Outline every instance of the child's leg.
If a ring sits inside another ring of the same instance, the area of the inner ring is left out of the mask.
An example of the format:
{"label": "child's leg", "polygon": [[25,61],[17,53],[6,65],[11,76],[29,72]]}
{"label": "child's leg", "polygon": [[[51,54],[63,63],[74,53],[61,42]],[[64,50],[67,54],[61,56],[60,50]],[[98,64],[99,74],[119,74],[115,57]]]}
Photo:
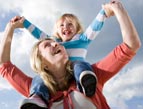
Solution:
{"label": "child's leg", "polygon": [[48,88],[46,87],[41,77],[39,76],[41,75],[38,75],[33,78],[30,90],[30,95],[31,97],[34,93],[35,94],[39,96],[41,96],[42,99],[46,101],[48,101],[50,97]]}
{"label": "child's leg", "polygon": [[90,96],[89,97],[94,95],[96,90],[97,78],[95,74],[92,69],[91,65],[89,63],[81,61],[75,61],[73,64],[74,74],[77,84],[78,87],[81,92],[83,92],[86,96]]}
{"label": "child's leg", "polygon": [[20,109],[47,109],[48,105],[47,107],[48,103],[47,105],[49,99],[49,95],[48,91],[49,92],[47,87],[45,86],[43,81],[39,75],[37,76],[35,76],[32,81],[30,92],[30,97],[28,99],[24,99],[22,103],[21,102],[21,106]]}

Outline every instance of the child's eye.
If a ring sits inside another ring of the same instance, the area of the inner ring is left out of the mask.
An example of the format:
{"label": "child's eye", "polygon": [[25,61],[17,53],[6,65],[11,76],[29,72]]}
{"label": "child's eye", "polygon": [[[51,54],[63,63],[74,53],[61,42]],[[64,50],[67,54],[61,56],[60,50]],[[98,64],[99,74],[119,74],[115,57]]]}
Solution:
{"label": "child's eye", "polygon": [[70,23],[67,25],[71,26],[74,24]]}

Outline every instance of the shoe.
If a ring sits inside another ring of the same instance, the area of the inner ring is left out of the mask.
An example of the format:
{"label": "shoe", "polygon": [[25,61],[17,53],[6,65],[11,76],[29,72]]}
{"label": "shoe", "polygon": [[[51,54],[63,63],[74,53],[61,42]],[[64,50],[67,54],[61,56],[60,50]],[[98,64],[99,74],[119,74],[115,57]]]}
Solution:
{"label": "shoe", "polygon": [[89,71],[85,71],[81,73],[80,78],[80,86],[81,84],[82,91],[84,94],[85,95],[89,97],[93,96],[95,94],[96,90],[97,78],[95,74],[93,72]]}
{"label": "shoe", "polygon": [[39,105],[31,103],[27,103],[23,105],[19,108],[22,109],[48,109],[48,108],[37,106]]}
{"label": "shoe", "polygon": [[31,96],[30,98],[26,99],[23,100],[21,104],[20,109],[48,109],[48,107],[45,103],[39,96],[35,95]]}

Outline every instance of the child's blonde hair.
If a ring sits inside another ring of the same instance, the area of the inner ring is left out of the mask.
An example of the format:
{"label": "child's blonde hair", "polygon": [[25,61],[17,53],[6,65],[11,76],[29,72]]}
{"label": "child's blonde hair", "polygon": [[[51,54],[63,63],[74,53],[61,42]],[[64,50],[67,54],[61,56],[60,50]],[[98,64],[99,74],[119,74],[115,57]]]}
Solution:
{"label": "child's blonde hair", "polygon": [[66,21],[72,22],[72,23],[76,29],[76,33],[79,34],[83,32],[83,29],[81,24],[80,23],[79,19],[73,14],[65,13],[67,14],[63,14],[56,22],[54,26],[53,35],[53,36],[59,38],[57,39],[61,39],[61,38],[57,31],[57,27],[59,22],[63,20],[68,20]]}

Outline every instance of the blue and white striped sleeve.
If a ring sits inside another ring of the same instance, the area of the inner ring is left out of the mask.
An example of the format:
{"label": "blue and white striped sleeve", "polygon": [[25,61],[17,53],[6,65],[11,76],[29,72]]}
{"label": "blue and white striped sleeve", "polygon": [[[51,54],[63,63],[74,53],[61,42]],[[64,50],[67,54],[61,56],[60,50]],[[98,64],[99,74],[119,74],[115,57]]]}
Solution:
{"label": "blue and white striped sleeve", "polygon": [[96,17],[86,30],[84,33],[84,36],[89,40],[94,40],[95,38],[101,30],[104,24],[104,22],[106,19],[106,15],[104,10],[102,8]]}
{"label": "blue and white striped sleeve", "polygon": [[37,39],[41,39],[49,37],[51,36],[49,36],[45,33],[42,31],[37,27],[30,22],[26,19],[25,19],[23,23],[24,28],[25,28]]}

